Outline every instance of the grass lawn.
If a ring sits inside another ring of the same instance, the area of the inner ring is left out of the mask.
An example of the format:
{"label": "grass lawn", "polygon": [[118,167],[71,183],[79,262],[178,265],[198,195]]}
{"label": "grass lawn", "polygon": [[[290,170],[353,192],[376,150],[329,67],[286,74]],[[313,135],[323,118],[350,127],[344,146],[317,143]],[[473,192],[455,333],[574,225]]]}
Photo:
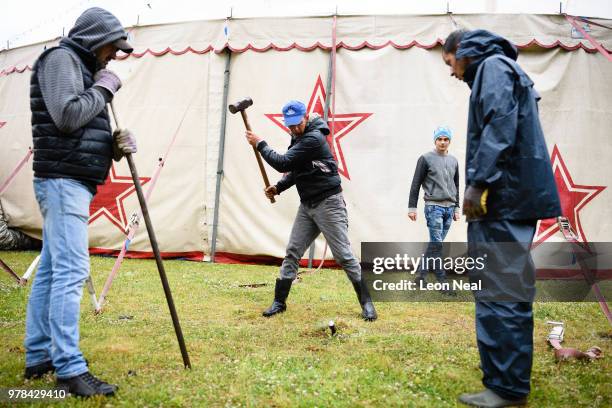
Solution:
{"label": "grass lawn", "polygon": [[[110,399],[68,399],[55,406],[167,406],[171,407],[238,406],[285,407],[376,406],[444,407],[457,405],[456,397],[459,393],[481,389],[479,363],[474,330],[474,306],[470,303],[377,303],[379,320],[373,323],[363,322],[359,316],[360,309],[351,285],[341,270],[325,270],[307,275],[291,289],[287,313],[268,319],[261,317],[261,311],[271,303],[277,268],[270,266],[221,265],[180,261],[166,261],[165,265],[193,366],[193,370],[184,370],[155,263],[151,260],[126,260],[109,294],[103,315],[94,316],[86,290],[82,301],[81,346],[93,373],[120,386],[118,395]],[[612,334],[608,323],[596,303],[537,303],[535,307],[535,354],[529,405],[536,407],[612,407]],[[6,273],[0,271],[0,387],[53,388],[54,378],[50,375],[41,380],[27,381],[23,380],[25,311],[29,289],[16,286]],[[585,350],[593,345],[601,346],[605,358],[592,362],[573,361],[557,363],[545,340],[548,330],[546,320],[563,320],[566,324],[566,346]],[[91,257],[92,274],[98,293],[112,266],[115,258]],[[21,275],[37,253],[31,252],[0,252],[0,257]],[[339,330],[338,335],[331,337],[325,325],[332,318]],[[238,285],[265,282],[268,286],[251,288]]]}

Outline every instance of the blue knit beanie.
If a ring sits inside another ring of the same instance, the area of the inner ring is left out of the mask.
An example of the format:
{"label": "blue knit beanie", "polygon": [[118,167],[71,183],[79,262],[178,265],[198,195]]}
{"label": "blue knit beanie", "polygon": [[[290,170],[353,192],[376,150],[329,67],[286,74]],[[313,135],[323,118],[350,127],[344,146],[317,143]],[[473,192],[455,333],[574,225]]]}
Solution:
{"label": "blue knit beanie", "polygon": [[434,142],[440,137],[446,136],[450,140],[452,140],[452,133],[451,129],[447,126],[440,126],[434,130]]}

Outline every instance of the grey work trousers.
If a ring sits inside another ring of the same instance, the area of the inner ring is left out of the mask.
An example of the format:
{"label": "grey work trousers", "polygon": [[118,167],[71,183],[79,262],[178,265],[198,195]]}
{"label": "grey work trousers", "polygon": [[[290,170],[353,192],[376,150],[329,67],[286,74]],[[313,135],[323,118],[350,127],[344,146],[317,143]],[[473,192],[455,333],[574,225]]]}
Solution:
{"label": "grey work trousers", "polygon": [[285,256],[280,269],[280,279],[296,279],[299,261],[307,249],[320,233],[324,235],[336,262],[342,267],[351,281],[358,283],[361,279],[361,266],[352,251],[348,237],[348,215],[342,193],[338,193],[325,199],[315,207],[310,207],[302,203],[299,208],[293,225]]}

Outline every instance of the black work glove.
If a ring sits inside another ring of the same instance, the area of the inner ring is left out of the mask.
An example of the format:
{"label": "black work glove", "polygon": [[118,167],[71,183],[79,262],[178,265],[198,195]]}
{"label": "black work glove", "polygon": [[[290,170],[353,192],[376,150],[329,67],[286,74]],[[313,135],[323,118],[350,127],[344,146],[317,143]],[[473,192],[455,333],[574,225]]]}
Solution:
{"label": "black work glove", "polygon": [[466,217],[468,221],[479,217],[483,215],[487,214],[487,203],[488,189],[484,189],[472,186],[468,186],[466,190],[464,195],[463,208],[463,213]]}

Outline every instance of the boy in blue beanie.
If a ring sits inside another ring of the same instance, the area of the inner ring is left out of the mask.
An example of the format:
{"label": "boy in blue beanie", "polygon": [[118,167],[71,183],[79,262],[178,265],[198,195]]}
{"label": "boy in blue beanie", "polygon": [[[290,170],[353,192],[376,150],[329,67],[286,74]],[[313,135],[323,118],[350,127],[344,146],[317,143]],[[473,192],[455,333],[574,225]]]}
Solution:
{"label": "boy in blue beanie", "polygon": [[[441,256],[442,244],[450,228],[452,221],[459,219],[459,172],[457,159],[447,152],[452,139],[452,130],[446,126],[439,126],[434,132],[435,149],[422,155],[418,160],[410,190],[408,216],[413,221],[417,220],[417,206],[419,191],[423,187],[425,204],[424,211],[430,237],[430,243],[427,250],[427,257],[434,257]],[[417,288],[426,279],[427,269],[419,269],[417,279]],[[438,282],[446,281],[444,269],[434,269]],[[454,295],[453,291],[447,291],[448,295]]]}

